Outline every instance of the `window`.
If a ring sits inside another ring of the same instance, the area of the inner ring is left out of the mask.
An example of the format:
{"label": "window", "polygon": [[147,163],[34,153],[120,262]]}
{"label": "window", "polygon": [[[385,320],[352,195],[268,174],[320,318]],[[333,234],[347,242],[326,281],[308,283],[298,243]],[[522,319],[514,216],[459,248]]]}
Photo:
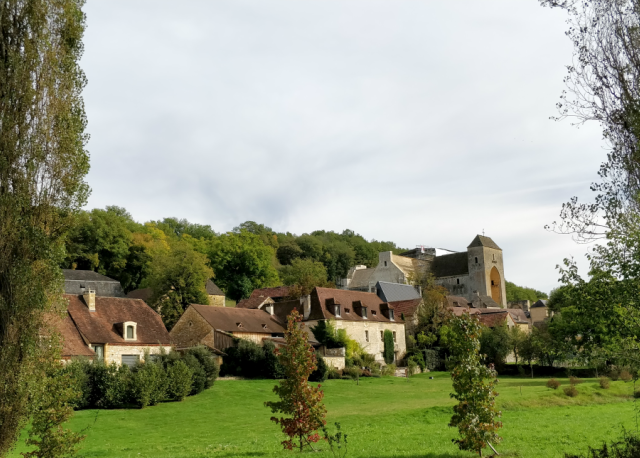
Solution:
{"label": "window", "polygon": [[456,279],[457,284],[459,285],[460,284],[460,280],[458,279]]}
{"label": "window", "polygon": [[369,331],[367,330],[365,330],[365,341],[368,342],[369,342]]}
{"label": "window", "polygon": [[495,286],[494,280],[491,280],[491,286]]}
{"label": "window", "polygon": [[382,342],[384,339],[384,332],[382,331],[380,331],[380,336]]}
{"label": "window", "polygon": [[387,261],[384,261],[384,266],[387,267]]}
{"label": "window", "polygon": [[377,314],[377,312],[373,310],[372,311],[372,316],[376,316]]}
{"label": "window", "polygon": [[137,355],[122,355],[122,361],[121,359],[122,365],[126,365],[130,367],[131,368],[135,366],[139,361],[141,356]]}
{"label": "window", "polygon": [[396,331],[393,331],[393,339],[395,343],[396,341]]}
{"label": "window", "polygon": [[334,308],[335,316],[337,317],[341,317],[341,312],[340,305],[335,305],[335,310]]}
{"label": "window", "polygon": [[345,313],[349,314],[350,313],[350,309],[349,308],[345,308]]}
{"label": "window", "polygon": [[191,321],[189,321],[188,324],[189,327],[192,327],[193,326],[193,322]]}
{"label": "window", "polygon": [[102,345],[94,345],[93,348],[96,355],[96,359],[99,360],[103,360],[104,358],[104,346]]}
{"label": "window", "polygon": [[367,307],[362,307],[362,315],[363,319],[367,319],[368,317],[367,311]]}
{"label": "window", "polygon": [[392,321],[394,321],[394,310],[389,310],[389,319]]}
{"label": "window", "polygon": [[477,265],[478,261],[478,259],[476,256],[475,258],[475,262]]}
{"label": "window", "polygon": [[492,255],[492,260],[495,261],[496,259],[495,258],[495,254]]}
{"label": "window", "polygon": [[126,338],[129,339],[134,339],[134,327],[130,325],[129,324],[126,328]]}

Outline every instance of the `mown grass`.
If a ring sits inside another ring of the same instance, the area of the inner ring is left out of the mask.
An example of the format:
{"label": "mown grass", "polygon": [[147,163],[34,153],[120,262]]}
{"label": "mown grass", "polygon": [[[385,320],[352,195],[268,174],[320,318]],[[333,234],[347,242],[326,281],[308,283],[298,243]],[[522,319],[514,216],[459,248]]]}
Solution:
{"label": "mown grass", "polygon": [[[76,430],[87,428],[82,453],[84,457],[185,457],[273,457],[294,456],[294,452],[282,451],[280,444],[283,438],[277,426],[268,420],[272,415],[263,402],[275,398],[271,390],[275,381],[261,380],[232,381],[220,380],[210,390],[179,403],[168,403],[140,410],[78,411],[70,424]],[[454,402],[450,398],[451,385],[448,373],[420,374],[409,380],[399,378],[361,379],[359,386],[349,380],[329,380],[323,384],[329,423],[339,421],[349,436],[349,457],[391,457],[434,458],[470,457],[475,455],[459,452],[451,441],[456,435],[456,430],[447,427]],[[619,436],[622,426],[631,429],[636,427],[631,383],[612,382],[609,390],[600,389],[597,379],[587,379],[578,386],[580,396],[567,398],[561,389],[551,390],[545,387],[547,379],[504,378],[500,381],[498,403],[503,412],[503,442],[498,448],[502,455],[522,457],[562,457],[565,452],[578,452]],[[310,455],[318,458],[331,456],[325,444],[319,444],[323,451]],[[17,457],[23,446],[12,455]],[[567,387],[567,379],[559,379]]]}

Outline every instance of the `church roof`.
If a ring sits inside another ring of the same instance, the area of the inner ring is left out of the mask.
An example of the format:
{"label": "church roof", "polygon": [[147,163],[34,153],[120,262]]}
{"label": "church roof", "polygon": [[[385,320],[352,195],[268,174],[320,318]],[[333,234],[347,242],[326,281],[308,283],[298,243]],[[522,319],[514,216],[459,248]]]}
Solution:
{"label": "church roof", "polygon": [[468,247],[468,248],[477,247],[486,247],[502,251],[500,247],[489,237],[481,235],[477,235]]}
{"label": "church roof", "polygon": [[433,274],[437,277],[443,277],[461,275],[468,275],[468,260],[466,252],[460,252],[436,257],[433,262],[432,269]]}

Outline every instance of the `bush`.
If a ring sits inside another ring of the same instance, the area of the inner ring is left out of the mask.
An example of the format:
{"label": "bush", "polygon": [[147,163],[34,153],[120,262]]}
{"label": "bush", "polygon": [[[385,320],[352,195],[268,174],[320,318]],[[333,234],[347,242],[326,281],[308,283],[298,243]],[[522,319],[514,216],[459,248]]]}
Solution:
{"label": "bush", "polygon": [[553,378],[549,380],[548,380],[546,384],[547,387],[555,390],[559,388],[561,384],[559,381]]}
{"label": "bush", "polygon": [[327,378],[330,379],[341,379],[343,376],[343,371],[339,370],[332,366],[331,368],[330,366],[327,374]]}
{"label": "bush", "polygon": [[89,376],[91,391],[88,397],[90,407],[101,408],[107,409],[120,407],[128,401],[129,395],[129,382],[131,374],[127,365],[118,366],[114,363],[107,365],[103,362],[97,361],[89,365]]}
{"label": "bush", "polygon": [[284,368],[280,363],[275,352],[275,343],[268,341],[264,343],[263,349],[265,361],[264,364],[265,373],[264,371],[264,377],[271,379],[277,379],[275,380],[283,379],[285,376]]}
{"label": "bush", "polygon": [[564,394],[570,397],[575,397],[579,395],[577,388],[574,386],[576,385],[572,385],[569,387],[564,388]]}
{"label": "bush", "polygon": [[574,376],[570,376],[569,379],[570,384],[573,385],[577,385],[583,383],[583,380],[579,378]]}
{"label": "bush", "polygon": [[428,349],[424,351],[424,356],[425,368],[431,371],[439,370],[442,366],[442,360],[438,351],[434,349]]}
{"label": "bush", "polygon": [[209,388],[213,385],[219,374],[220,368],[215,358],[207,348],[203,346],[198,346],[187,351],[186,354],[193,355],[198,360],[204,371],[206,376],[205,389]]}
{"label": "bush", "polygon": [[327,376],[329,369],[324,360],[324,358],[317,354],[317,368],[310,375],[308,380],[314,382],[324,382],[327,378]]}
{"label": "bush", "polygon": [[618,369],[614,368],[610,370],[609,374],[609,378],[613,381],[618,381],[620,377],[620,372]]}
{"label": "bush", "polygon": [[149,360],[143,363],[138,363],[134,368],[131,375],[130,386],[130,401],[134,404],[141,408],[151,405],[152,406],[166,399],[167,389],[167,375],[161,362],[153,362]]}
{"label": "bush", "polygon": [[70,403],[74,410],[84,409],[90,407],[91,385],[90,369],[91,362],[85,358],[81,359],[73,360],[64,367],[63,371],[70,374],[75,386],[76,391],[81,394],[77,398]]}
{"label": "bush", "polygon": [[599,379],[599,384],[602,389],[609,389],[610,387],[610,381],[608,377],[602,376]]}
{"label": "bush", "polygon": [[265,357],[263,348],[251,341],[243,339],[238,339],[236,347],[231,347],[225,350],[227,357],[225,357],[221,370],[222,375],[240,376],[250,378],[259,378],[264,376]]}
{"label": "bush", "polygon": [[640,440],[639,436],[627,434],[625,430],[622,440],[609,444],[603,443],[602,448],[596,449],[589,447],[589,452],[585,455],[579,455],[565,454],[565,458],[636,458],[640,456]]}
{"label": "bush", "polygon": [[421,351],[412,355],[407,359],[409,360],[413,360],[417,365],[420,369],[420,371],[424,371],[426,369],[426,365]]}
{"label": "bush", "polygon": [[388,364],[382,368],[382,376],[394,376],[396,371],[396,365],[394,364]]}
{"label": "bush", "polygon": [[184,360],[179,359],[168,366],[166,372],[168,382],[166,390],[167,398],[171,400],[181,401],[191,392],[194,381],[194,373]]}
{"label": "bush", "polygon": [[633,394],[634,398],[640,398],[640,389],[637,389]]}
{"label": "bush", "polygon": [[[195,395],[201,393],[206,388],[207,380],[207,375],[203,367],[198,360],[193,354],[185,353],[182,357],[180,361],[184,362],[192,374],[191,387],[189,395]],[[172,378],[173,374],[168,371],[167,376],[170,381]],[[183,377],[181,373],[179,377]],[[181,380],[178,384],[182,383]]]}
{"label": "bush", "polygon": [[619,378],[625,382],[627,382],[631,381],[633,377],[632,376],[630,372],[626,370],[621,370],[620,373]]}
{"label": "bush", "polygon": [[418,369],[418,366],[416,362],[411,358],[408,359],[406,373],[408,377],[410,377],[417,373]]}

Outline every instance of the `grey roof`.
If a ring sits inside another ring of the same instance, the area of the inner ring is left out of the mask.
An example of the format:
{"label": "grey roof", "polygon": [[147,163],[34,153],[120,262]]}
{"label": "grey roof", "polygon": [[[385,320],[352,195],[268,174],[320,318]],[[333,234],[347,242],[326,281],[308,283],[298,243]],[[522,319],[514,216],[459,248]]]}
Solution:
{"label": "grey roof", "polygon": [[376,268],[368,268],[364,269],[356,270],[354,273],[350,283],[349,284],[349,288],[351,289],[359,287],[367,287],[368,289],[370,279],[372,275]]}
{"label": "grey roof", "polygon": [[383,302],[390,302],[420,299],[421,296],[414,286],[396,283],[378,281],[376,285],[377,294]]}
{"label": "grey roof", "polygon": [[500,247],[489,237],[481,235],[477,235],[468,247],[468,248],[477,247],[486,247],[496,249],[502,251]]}
{"label": "grey roof", "polygon": [[459,275],[467,275],[469,271],[468,268],[468,260],[466,252],[461,252],[435,257],[431,268],[433,274],[437,277],[443,277]]}
{"label": "grey roof", "polygon": [[210,279],[208,279],[205,286],[207,294],[210,295],[220,296],[224,296],[226,294]]}
{"label": "grey roof", "polygon": [[472,303],[474,308],[501,308],[501,306],[491,297],[487,295],[479,295],[473,299]]}
{"label": "grey roof", "polygon": [[540,299],[532,305],[531,304],[531,308],[546,307],[548,304],[548,300]]}
{"label": "grey roof", "polygon": [[64,275],[65,281],[93,281],[110,282],[114,282],[119,283],[118,280],[113,279],[93,271],[88,270],[84,270],[62,269]]}

